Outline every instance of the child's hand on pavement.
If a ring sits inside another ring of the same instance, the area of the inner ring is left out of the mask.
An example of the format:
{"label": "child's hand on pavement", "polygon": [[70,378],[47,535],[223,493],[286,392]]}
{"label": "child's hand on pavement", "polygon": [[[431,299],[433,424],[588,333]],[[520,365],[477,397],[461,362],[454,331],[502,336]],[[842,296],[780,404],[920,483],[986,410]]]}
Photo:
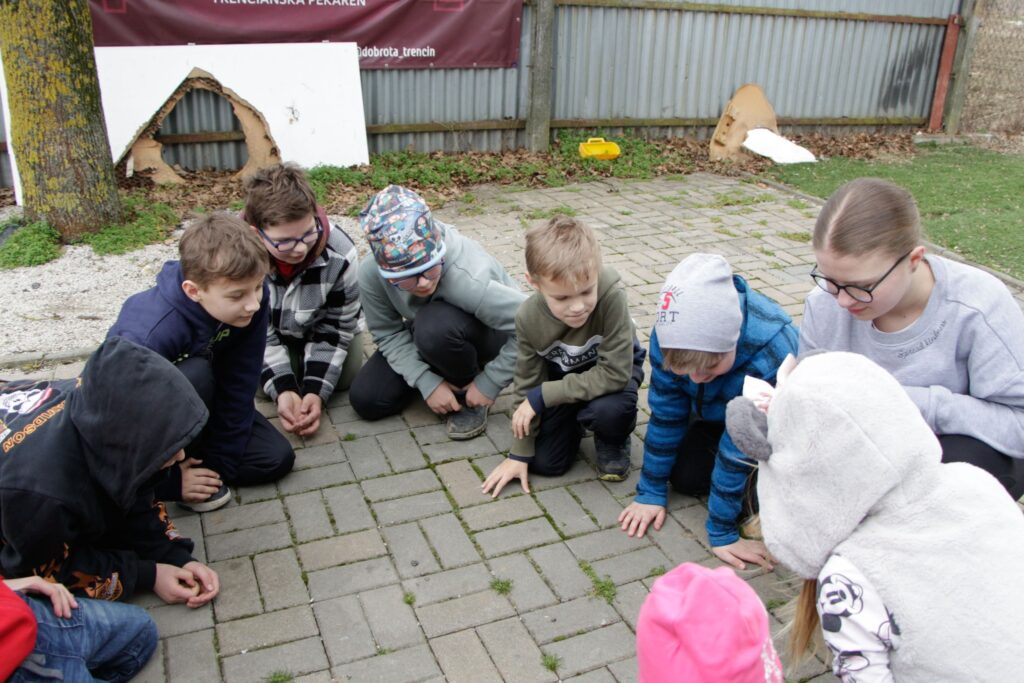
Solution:
{"label": "child's hand on pavement", "polygon": [[195,579],[195,585],[199,589],[197,593],[187,601],[187,606],[191,608],[197,608],[213,600],[219,594],[219,577],[216,572],[207,566],[197,561],[192,561],[184,565],[183,569],[190,571]]}
{"label": "child's hand on pavement", "polygon": [[298,429],[301,415],[302,399],[295,391],[286,391],[279,394],[277,401],[277,411],[284,430],[290,433],[294,433]]}
{"label": "child's hand on pavement", "polygon": [[198,596],[196,578],[191,570],[163,563],[156,563],[156,576],[153,588],[155,594],[168,604],[185,603]]}
{"label": "child's hand on pavement", "polygon": [[485,480],[482,486],[482,492],[487,495],[493,487],[492,498],[497,497],[505,485],[513,479],[518,478],[525,493],[530,493],[528,481],[528,463],[507,458],[496,467]]}
{"label": "child's hand on pavement", "polygon": [[739,570],[747,569],[745,562],[750,562],[772,571],[775,560],[763,542],[755,540],[742,538],[730,545],[712,547],[712,552],[722,561]]}
{"label": "child's hand on pavement", "polygon": [[466,405],[473,408],[483,406],[490,407],[495,403],[494,399],[489,398],[480,391],[474,381],[470,383],[466,389]]}
{"label": "child's hand on pavement", "polygon": [[319,395],[312,393],[308,393],[301,400],[301,406],[299,412],[300,416],[297,426],[296,433],[302,436],[309,436],[316,433],[320,425],[320,418],[322,413],[323,403]]}
{"label": "child's hand on pavement", "polygon": [[514,437],[518,439],[524,438],[529,435],[531,422],[536,415],[536,413],[528,400],[524,399],[515,411],[512,417],[512,428]]}
{"label": "child's hand on pavement", "polygon": [[666,514],[666,508],[660,505],[633,502],[620,513],[618,520],[621,529],[631,537],[643,538],[648,527],[653,522],[654,530],[660,530],[664,522]]}
{"label": "child's hand on pavement", "polygon": [[462,408],[455,395],[451,384],[443,380],[433,392],[427,397],[426,402],[429,408],[436,414],[442,415],[452,412],[457,412]]}
{"label": "child's hand on pavement", "polygon": [[7,579],[3,581],[10,590],[17,592],[36,594],[48,597],[53,605],[54,614],[58,617],[67,618],[71,617],[71,609],[79,607],[76,599],[66,587],[60,583],[50,582],[38,576],[32,576],[15,579]]}
{"label": "child's hand on pavement", "polygon": [[196,503],[205,501],[218,491],[223,484],[218,473],[208,468],[195,467],[203,462],[194,458],[188,458],[180,464],[182,471],[182,501],[189,503]]}

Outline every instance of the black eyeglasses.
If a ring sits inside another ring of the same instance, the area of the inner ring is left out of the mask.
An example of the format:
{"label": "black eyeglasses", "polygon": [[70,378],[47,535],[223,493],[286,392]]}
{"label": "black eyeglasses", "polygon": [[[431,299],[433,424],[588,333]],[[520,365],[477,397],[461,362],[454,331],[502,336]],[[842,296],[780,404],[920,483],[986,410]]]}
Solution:
{"label": "black eyeglasses", "polygon": [[316,243],[322,232],[322,227],[318,218],[314,218],[314,227],[298,238],[292,238],[276,241],[270,238],[261,228],[256,228],[264,240],[279,252],[286,253],[294,250],[300,242],[308,246]]}
{"label": "black eyeglasses", "polygon": [[844,291],[853,299],[861,303],[871,303],[873,299],[873,292],[896,268],[899,264],[911,254],[912,250],[902,256],[872,285],[865,287],[850,285],[842,285],[827,277],[817,272],[817,265],[815,265],[810,274],[816,285],[823,290],[834,296],[838,296],[840,291]]}
{"label": "black eyeglasses", "polygon": [[440,278],[443,269],[444,259],[441,259],[441,261],[428,269],[414,275],[401,279],[389,280],[391,284],[405,291],[414,291],[418,285],[420,278],[424,278],[430,281],[434,281]]}

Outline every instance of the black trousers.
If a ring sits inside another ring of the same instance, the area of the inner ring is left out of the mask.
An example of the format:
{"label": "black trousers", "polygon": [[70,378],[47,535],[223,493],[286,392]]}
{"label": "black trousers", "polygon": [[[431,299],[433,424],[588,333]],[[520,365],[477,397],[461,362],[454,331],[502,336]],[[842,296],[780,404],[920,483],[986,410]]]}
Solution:
{"label": "black trousers", "polygon": [[[210,448],[216,441],[217,435],[210,433],[209,424],[185,450],[188,457],[203,460],[202,466],[216,471],[225,483],[236,486],[255,485],[277,481],[290,472],[294,464],[295,454],[288,440],[259,413],[254,410],[254,416],[250,436],[244,453],[226,463],[227,456]],[[207,408],[212,410],[216,384],[210,359],[196,356],[176,364],[195,389]],[[166,480],[157,487],[157,500],[181,500],[181,471],[179,467],[172,467]]]}
{"label": "black trousers", "polygon": [[938,437],[943,453],[942,462],[963,462],[977,466],[994,476],[1004,487],[1015,501],[1020,499],[1024,492],[1024,459],[1013,458],[998,451],[987,444],[975,438],[963,435],[943,435]]}
{"label": "black trousers", "polygon": [[[483,366],[497,356],[510,334],[489,327],[472,315],[446,302],[435,300],[419,310],[414,321],[408,323],[418,353],[434,372],[455,386],[467,386],[480,373]],[[379,349],[369,359],[356,376],[349,390],[350,404],[359,416],[367,420],[376,420],[399,413],[419,391],[408,385],[403,377],[392,368]]]}
{"label": "black trousers", "polygon": [[[677,492],[692,496],[705,496],[710,492],[712,472],[714,468],[721,438],[725,429],[725,423],[696,419],[691,419],[686,434],[677,451],[675,463],[670,474],[670,483]],[[757,468],[750,468],[751,472],[746,482],[743,505],[743,518],[757,513],[758,509],[756,490]]]}
{"label": "black trousers", "polygon": [[560,476],[570,469],[578,452],[584,429],[593,431],[596,440],[618,445],[626,441],[636,425],[638,390],[643,380],[643,366],[637,366],[631,379],[623,391],[607,394],[585,402],[560,405],[543,409],[540,418],[540,424],[535,441],[535,452],[529,466],[530,472],[547,476]]}

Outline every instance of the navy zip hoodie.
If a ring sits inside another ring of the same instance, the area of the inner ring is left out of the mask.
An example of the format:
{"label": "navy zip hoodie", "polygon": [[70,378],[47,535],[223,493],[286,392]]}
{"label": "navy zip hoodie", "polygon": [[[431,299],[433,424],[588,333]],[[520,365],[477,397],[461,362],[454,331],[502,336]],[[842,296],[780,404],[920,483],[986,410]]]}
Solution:
{"label": "navy zip hoodie", "polygon": [[108,600],[129,599],[136,591],[153,589],[157,562],[181,567],[191,561],[192,541],[181,536],[171,523],[162,504],[154,502],[153,489],[167,473],[161,466],[200,433],[207,419],[207,410],[185,377],[165,359],[124,339],[106,340],[90,358],[80,378],[68,380],[0,382],[0,575],[11,578],[36,574],[62,583],[79,595]]}
{"label": "navy zip hoodie", "polygon": [[219,473],[225,482],[232,483],[236,477],[238,460],[244,453],[250,436],[255,410],[254,401],[263,361],[270,307],[270,299],[265,281],[260,309],[245,328],[237,328],[221,323],[208,314],[200,304],[189,299],[182,289],[183,275],[178,261],[167,261],[158,275],[156,286],[127,298],[107,337],[120,336],[153,350],[172,362],[178,362],[192,356],[209,356],[212,366],[216,385],[209,423],[205,436],[208,449],[217,455]]}

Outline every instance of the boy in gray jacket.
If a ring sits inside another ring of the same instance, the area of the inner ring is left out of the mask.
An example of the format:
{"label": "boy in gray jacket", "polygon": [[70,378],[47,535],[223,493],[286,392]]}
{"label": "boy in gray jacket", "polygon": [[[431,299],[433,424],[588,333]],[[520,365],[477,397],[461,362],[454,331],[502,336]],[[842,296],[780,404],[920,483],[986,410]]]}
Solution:
{"label": "boy in gray jacket", "polygon": [[500,263],[476,242],[460,235],[454,227],[435,220],[423,198],[407,188],[391,185],[377,194],[359,216],[374,259],[363,259],[359,269],[359,289],[367,325],[378,349],[358,373],[350,389],[351,406],[363,419],[374,420],[398,413],[418,391],[433,412],[447,416],[447,435],[453,439],[470,439],[485,431],[487,412],[500,391],[511,382],[516,359],[515,314],[525,297]]}

